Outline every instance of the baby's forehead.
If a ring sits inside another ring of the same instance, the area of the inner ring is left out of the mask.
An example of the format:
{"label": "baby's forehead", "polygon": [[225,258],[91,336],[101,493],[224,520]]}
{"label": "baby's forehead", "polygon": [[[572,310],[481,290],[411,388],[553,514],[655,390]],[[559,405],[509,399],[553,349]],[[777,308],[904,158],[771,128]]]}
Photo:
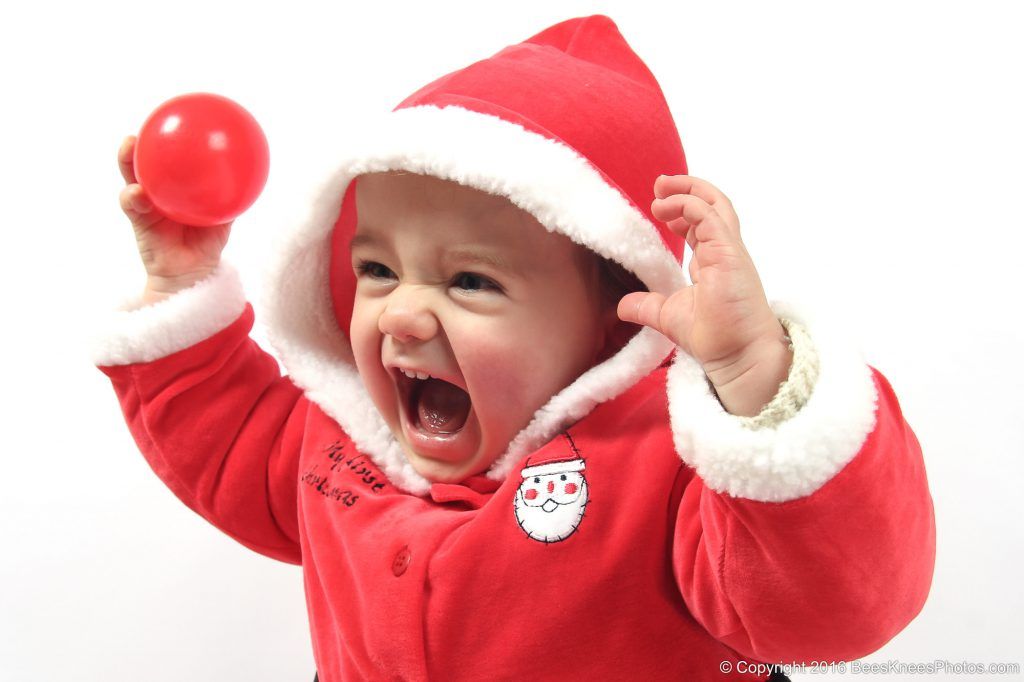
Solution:
{"label": "baby's forehead", "polygon": [[530,212],[516,205],[507,197],[434,176],[398,171],[362,175],[356,178],[356,191],[359,210],[355,234],[350,247],[404,237],[413,231],[418,240],[434,243],[438,250],[448,252],[452,257],[472,252],[485,261],[490,259],[508,266],[513,259],[539,263],[588,265],[595,255],[589,249],[548,228]]}

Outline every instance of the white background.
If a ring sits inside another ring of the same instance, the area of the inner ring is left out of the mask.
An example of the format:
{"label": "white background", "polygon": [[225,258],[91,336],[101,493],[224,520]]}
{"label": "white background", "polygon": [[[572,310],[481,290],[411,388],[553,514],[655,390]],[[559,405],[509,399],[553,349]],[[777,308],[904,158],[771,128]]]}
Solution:
{"label": "white background", "polygon": [[920,616],[870,660],[1024,662],[1021,494],[1024,442],[1020,261],[1022,253],[1022,22],[1016,4],[593,2],[276,3],[271,11],[249,3],[179,2],[17,3],[0,10],[1,97],[0,150],[4,212],[2,266],[3,445],[0,478],[0,670],[1,680],[311,680],[314,670],[299,568],[267,560],[237,545],[187,509],[161,484],[135,449],[107,379],[89,363],[85,336],[100,312],[140,289],[144,280],[129,225],[118,207],[117,147],[163,99],[203,89],[233,97],[253,112],[269,136],[273,158],[269,184],[257,205],[237,222],[227,256],[241,268],[254,302],[270,238],[312,188],[305,159],[323,132],[345,126],[353,115],[387,111],[420,85],[572,16],[606,12],[659,78],[676,117],[692,173],[710,180],[733,199],[769,298],[789,298],[838,313],[870,363],[888,376],[924,449],[938,523],[938,559],[930,598]]}

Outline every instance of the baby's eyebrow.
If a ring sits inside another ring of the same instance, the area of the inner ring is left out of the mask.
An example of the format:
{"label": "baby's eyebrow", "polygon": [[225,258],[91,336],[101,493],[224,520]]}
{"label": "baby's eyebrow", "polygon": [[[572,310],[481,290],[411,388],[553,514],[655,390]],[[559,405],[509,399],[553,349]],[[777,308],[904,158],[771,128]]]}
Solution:
{"label": "baby's eyebrow", "polygon": [[353,236],[349,243],[349,252],[360,246],[377,244],[377,239],[373,234],[361,233]]}
{"label": "baby's eyebrow", "polygon": [[[444,249],[441,258],[447,265],[456,264],[460,265],[473,264],[484,264],[509,273],[514,270],[507,260],[503,258],[498,254],[479,251],[463,247],[457,248]],[[375,235],[368,233],[360,233],[353,236],[349,243],[349,252],[359,247],[376,245],[380,243]]]}
{"label": "baby's eyebrow", "polygon": [[443,261],[461,264],[479,264],[488,265],[497,269],[511,272],[512,268],[507,261],[497,254],[486,253],[463,248],[455,248],[446,250],[443,255]]}

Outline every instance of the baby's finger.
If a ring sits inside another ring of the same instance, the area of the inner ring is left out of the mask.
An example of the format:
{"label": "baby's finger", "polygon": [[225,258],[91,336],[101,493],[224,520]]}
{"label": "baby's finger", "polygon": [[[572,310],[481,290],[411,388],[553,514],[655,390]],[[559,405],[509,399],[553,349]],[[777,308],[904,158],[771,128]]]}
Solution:
{"label": "baby's finger", "polygon": [[683,216],[672,220],[667,221],[667,225],[672,232],[682,237],[687,242],[692,235],[692,226]]}
{"label": "baby's finger", "polygon": [[118,152],[118,162],[121,173],[127,184],[132,184],[137,182],[134,170],[133,162],[134,148],[136,140],[135,136],[127,136],[123,141]]}
{"label": "baby's finger", "polygon": [[655,197],[663,199],[673,194],[690,194],[698,197],[715,208],[726,224],[735,234],[739,234],[739,219],[730,200],[716,187],[707,181],[693,176],[687,175],[668,176],[662,175],[657,178],[654,185]]}
{"label": "baby's finger", "polygon": [[[652,203],[652,212],[657,219],[665,221],[674,232],[684,235],[691,247],[697,242],[719,241],[724,242],[739,242],[739,235],[730,230],[716,210],[699,197],[687,194],[674,194],[662,199],[655,199]],[[685,222],[691,226],[684,234],[679,230]],[[679,223],[681,217],[684,222]]]}
{"label": "baby's finger", "polygon": [[136,227],[149,227],[163,218],[156,210],[140,185],[133,183],[123,188],[119,196],[121,209]]}

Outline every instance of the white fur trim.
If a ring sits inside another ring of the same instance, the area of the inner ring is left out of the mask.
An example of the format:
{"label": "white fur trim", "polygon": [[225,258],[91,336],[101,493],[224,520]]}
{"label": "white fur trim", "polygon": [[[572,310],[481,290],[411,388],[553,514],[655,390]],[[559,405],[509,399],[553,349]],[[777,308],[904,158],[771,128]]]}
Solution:
{"label": "white fur trim", "polygon": [[[419,494],[427,492],[431,484],[413,470],[361,382],[353,364],[351,350],[334,317],[328,286],[329,237],[350,180],[363,173],[401,170],[432,175],[507,198],[531,214],[549,230],[561,233],[632,270],[653,291],[669,294],[687,283],[681,265],[664,245],[654,226],[587,162],[569,147],[499,118],[454,107],[423,106],[393,111],[372,127],[362,128],[335,146],[325,141],[321,151],[337,160],[300,226],[274,251],[280,256],[270,271],[266,306],[269,336],[294,382],[346,431],[360,450],[369,455],[396,485]],[[645,327],[619,353],[581,376],[547,403],[487,473],[492,478],[502,480],[520,457],[545,443],[559,431],[588,413],[596,404],[620,394],[658,366],[672,350],[672,343],[656,332]]]}
{"label": "white fur trim", "polygon": [[774,301],[770,305],[777,315],[801,323],[806,327],[818,353],[820,368],[819,376],[808,401],[796,415],[772,429],[750,430],[741,425],[741,418],[727,413],[711,391],[700,364],[680,349],[668,371],[667,382],[670,414],[675,445],[682,459],[694,468],[708,488],[733,496],[762,501],[781,502],[810,495],[834,476],[857,454],[876,423],[877,395],[870,369],[856,350],[824,324],[817,324],[787,304]]}
{"label": "white fur trim", "polygon": [[139,294],[125,301],[94,329],[90,353],[92,361],[99,366],[114,366],[153,361],[187,348],[210,337],[229,326],[244,310],[246,300],[237,271],[227,263],[223,263],[206,278],[192,286],[160,302],[144,305]]}

